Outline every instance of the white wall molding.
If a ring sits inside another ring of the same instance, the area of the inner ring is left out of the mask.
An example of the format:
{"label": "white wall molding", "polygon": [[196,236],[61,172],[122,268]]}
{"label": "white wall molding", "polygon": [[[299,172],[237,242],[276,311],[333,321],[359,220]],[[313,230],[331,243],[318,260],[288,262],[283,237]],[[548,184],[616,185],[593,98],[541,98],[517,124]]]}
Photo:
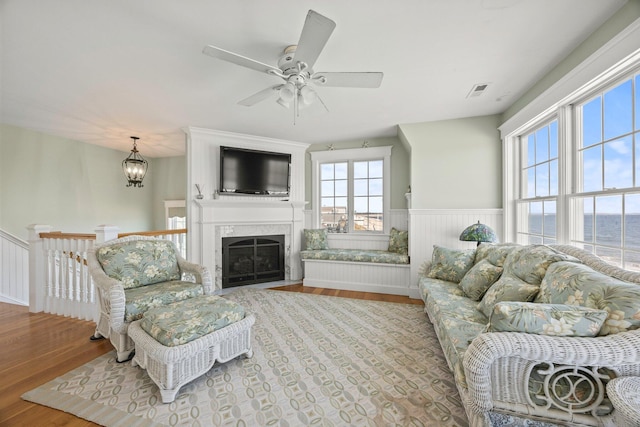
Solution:
{"label": "white wall molding", "polygon": [[7,232],[0,230],[0,302],[28,306],[29,302],[29,243]]}
{"label": "white wall molding", "polygon": [[431,260],[434,245],[455,249],[473,249],[477,244],[473,242],[463,242],[459,240],[460,233],[467,227],[479,221],[491,227],[496,233],[502,242],[503,218],[503,209],[494,208],[492,209],[409,209],[409,216],[409,245],[411,261],[411,286],[417,288],[418,274],[423,263]]}

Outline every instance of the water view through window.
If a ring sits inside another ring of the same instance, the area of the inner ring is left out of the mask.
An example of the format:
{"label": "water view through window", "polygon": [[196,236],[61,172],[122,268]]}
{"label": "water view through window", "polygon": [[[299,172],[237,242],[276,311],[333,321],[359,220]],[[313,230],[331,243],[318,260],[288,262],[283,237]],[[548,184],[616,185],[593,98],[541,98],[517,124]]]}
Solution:
{"label": "water view through window", "polygon": [[[640,271],[640,73],[603,88],[571,106],[573,113],[572,123],[567,123],[567,129],[575,129],[575,133],[558,130],[558,120],[554,118],[524,134],[521,138],[520,197],[517,201],[517,231],[519,243],[553,244],[559,241],[565,241],[590,251],[616,265]],[[559,203],[566,220],[559,224],[557,215]],[[561,186],[559,177],[565,171],[566,182]]]}

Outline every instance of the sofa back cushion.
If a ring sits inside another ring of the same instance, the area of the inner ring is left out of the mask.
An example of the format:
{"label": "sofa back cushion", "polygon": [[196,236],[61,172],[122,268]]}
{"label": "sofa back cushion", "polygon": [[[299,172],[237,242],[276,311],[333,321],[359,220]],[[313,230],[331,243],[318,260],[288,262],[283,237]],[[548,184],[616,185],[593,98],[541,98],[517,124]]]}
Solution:
{"label": "sofa back cushion", "polygon": [[481,243],[476,250],[475,265],[484,260],[485,260],[498,267],[503,267],[506,258],[512,250],[521,246],[514,243],[503,243],[499,244],[485,243]]}
{"label": "sofa back cushion", "polygon": [[544,304],[528,302],[505,302],[496,303],[491,314],[487,332],[519,332],[555,336],[593,337],[598,334],[608,315],[607,311],[583,307],[561,304]]}
{"label": "sofa back cushion", "polygon": [[180,272],[174,248],[170,241],[159,240],[134,240],[101,247],[96,252],[96,256],[104,271],[109,277],[121,281],[125,289],[129,289],[156,283],[180,279]]}
{"label": "sofa back cushion", "polygon": [[565,260],[580,262],[577,259],[544,245],[529,245],[512,248],[504,261],[503,273],[499,279],[487,290],[478,307],[488,318],[491,313],[495,304],[502,301],[513,301],[526,302],[533,301],[539,290],[539,286],[549,266],[554,263]]}
{"label": "sofa back cushion", "polygon": [[550,266],[542,282],[539,293],[535,301],[541,303],[566,304],[586,307],[608,311],[608,317],[598,335],[606,335],[640,328],[640,285],[622,281],[596,271],[585,265],[569,262],[559,262]]}
{"label": "sofa back cushion", "polygon": [[450,249],[434,245],[431,268],[427,274],[428,277],[458,283],[472,267],[475,259],[475,249],[469,250],[460,250]]}
{"label": "sofa back cushion", "polygon": [[483,259],[472,267],[465,275],[460,282],[460,286],[467,297],[468,297],[475,301],[479,301],[485,293],[498,279],[502,273],[503,269],[502,267],[495,266],[485,259]]}
{"label": "sofa back cushion", "polygon": [[505,274],[512,275],[519,278],[529,284],[536,285],[540,285],[544,277],[549,266],[556,262],[563,261],[580,262],[578,259],[544,245],[528,245],[512,249],[505,260],[504,269]]}

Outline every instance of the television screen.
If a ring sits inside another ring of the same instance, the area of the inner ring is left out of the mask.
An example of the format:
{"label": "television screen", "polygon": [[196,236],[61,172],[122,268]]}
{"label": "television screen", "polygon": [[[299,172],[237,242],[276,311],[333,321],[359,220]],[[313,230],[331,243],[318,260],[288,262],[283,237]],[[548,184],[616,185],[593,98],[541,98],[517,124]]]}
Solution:
{"label": "television screen", "polygon": [[263,195],[278,196],[289,196],[289,174],[291,159],[291,154],[260,151],[220,146],[220,193],[228,193]]}

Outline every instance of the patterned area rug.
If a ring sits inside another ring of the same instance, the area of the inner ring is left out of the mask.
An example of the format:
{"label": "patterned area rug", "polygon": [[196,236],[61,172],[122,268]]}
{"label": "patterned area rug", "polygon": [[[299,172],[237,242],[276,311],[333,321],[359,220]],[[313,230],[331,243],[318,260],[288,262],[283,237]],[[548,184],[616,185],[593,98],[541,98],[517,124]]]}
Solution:
{"label": "patterned area rug", "polygon": [[162,404],[157,387],[140,367],[116,363],[111,352],[23,395],[24,399],[65,411],[105,426],[186,425],[201,426],[290,426],[311,425],[334,426],[464,426],[468,425],[455,385],[434,332],[421,306],[360,300],[277,291],[248,289],[226,294],[257,316],[252,331],[254,356],[250,359],[240,357],[222,365],[217,364],[205,375],[183,387],[172,404]]}

